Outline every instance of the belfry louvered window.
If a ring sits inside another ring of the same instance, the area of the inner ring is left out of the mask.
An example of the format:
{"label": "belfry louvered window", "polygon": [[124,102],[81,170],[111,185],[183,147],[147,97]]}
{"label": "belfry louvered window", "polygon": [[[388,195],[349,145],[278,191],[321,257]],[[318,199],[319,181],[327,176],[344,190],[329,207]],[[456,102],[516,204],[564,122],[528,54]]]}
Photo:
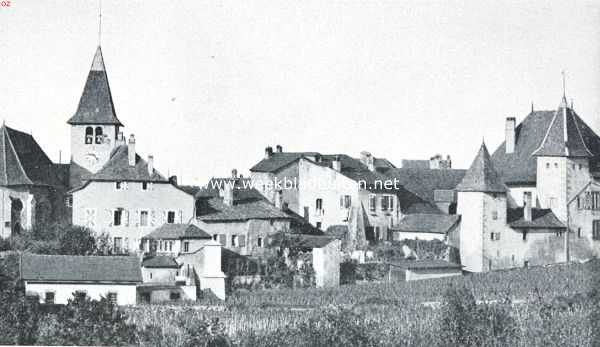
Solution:
{"label": "belfry louvered window", "polygon": [[85,144],[92,144],[93,142],[94,133],[93,132],[93,128],[91,127],[86,127],[85,134]]}
{"label": "belfry louvered window", "polygon": [[103,142],[103,131],[102,127],[96,127],[95,130],[95,143],[98,144],[102,144]]}

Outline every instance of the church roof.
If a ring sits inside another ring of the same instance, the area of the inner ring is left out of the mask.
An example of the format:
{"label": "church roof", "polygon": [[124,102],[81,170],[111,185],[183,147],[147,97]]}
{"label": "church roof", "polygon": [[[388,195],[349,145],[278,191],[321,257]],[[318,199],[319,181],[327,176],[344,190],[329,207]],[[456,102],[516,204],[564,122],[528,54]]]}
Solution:
{"label": "church roof", "polygon": [[115,110],[102,55],[101,47],[99,46],[95,54],[76,113],[68,120],[68,124],[74,125],[95,124],[111,124],[123,126],[116,115]]}
{"label": "church roof", "polygon": [[476,192],[499,193],[506,192],[506,188],[493,166],[488,150],[484,143],[483,143],[476,157],[461,182],[457,186],[455,190],[465,192]]}
{"label": "church roof", "polygon": [[31,135],[2,125],[0,128],[0,186],[31,185],[53,185],[57,184],[57,180],[54,170],[54,165],[39,145]]}
{"label": "church roof", "polygon": [[583,138],[582,133],[575,118],[575,114],[573,110],[568,107],[565,97],[563,97],[561,104],[555,113],[540,145],[533,154],[537,156],[550,156],[573,157],[593,157],[592,153],[588,148]]}
{"label": "church roof", "polygon": [[167,182],[167,179],[154,169],[152,175],[148,171],[148,163],[136,154],[135,163],[134,167],[129,165],[128,157],[129,145],[120,145],[113,150],[107,163],[96,173],[92,175],[89,179],[99,181],[136,181],[159,182]]}

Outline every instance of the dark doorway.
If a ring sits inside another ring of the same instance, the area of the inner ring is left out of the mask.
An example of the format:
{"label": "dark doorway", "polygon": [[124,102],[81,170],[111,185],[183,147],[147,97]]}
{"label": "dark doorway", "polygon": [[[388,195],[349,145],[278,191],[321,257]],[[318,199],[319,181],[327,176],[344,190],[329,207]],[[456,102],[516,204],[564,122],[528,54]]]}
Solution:
{"label": "dark doorway", "polygon": [[21,213],[23,209],[23,204],[21,200],[17,198],[11,198],[11,231],[13,235],[17,235],[21,233],[22,228]]}

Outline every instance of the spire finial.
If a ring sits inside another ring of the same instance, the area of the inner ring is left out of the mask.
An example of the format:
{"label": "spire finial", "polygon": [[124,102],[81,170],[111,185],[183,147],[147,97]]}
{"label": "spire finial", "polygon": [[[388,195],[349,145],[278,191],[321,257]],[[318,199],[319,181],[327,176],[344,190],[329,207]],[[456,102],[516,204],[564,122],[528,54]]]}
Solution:
{"label": "spire finial", "polygon": [[562,73],[563,90],[563,98],[566,98],[566,81],[565,70],[562,70],[561,75]]}
{"label": "spire finial", "polygon": [[534,104],[532,100],[531,105],[531,113],[535,112],[534,111]]}
{"label": "spire finial", "polygon": [[102,0],[99,0],[99,16],[98,39],[98,46],[101,46],[101,42],[102,24]]}

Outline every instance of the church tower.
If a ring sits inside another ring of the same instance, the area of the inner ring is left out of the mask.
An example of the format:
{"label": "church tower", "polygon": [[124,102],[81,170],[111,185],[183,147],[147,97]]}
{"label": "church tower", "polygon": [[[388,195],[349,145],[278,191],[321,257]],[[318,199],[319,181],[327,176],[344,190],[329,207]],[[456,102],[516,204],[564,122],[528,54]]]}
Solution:
{"label": "church tower", "polygon": [[124,126],[119,120],[116,115],[103,59],[101,47],[98,45],[76,113],[66,122],[71,125],[71,163],[79,166],[92,173],[97,172],[108,161],[110,154],[122,138],[120,128]]}
{"label": "church tower", "polygon": [[537,180],[536,184],[538,199],[542,208],[550,208],[563,223],[567,222],[567,202],[592,179],[590,174],[589,159],[594,156],[584,141],[580,127],[583,122],[568,105],[564,94],[561,102],[551,121],[541,144],[532,154],[537,157]]}
{"label": "church tower", "polygon": [[492,263],[494,256],[491,252],[489,243],[499,239],[502,231],[506,229],[507,214],[507,190],[492,164],[491,157],[486,147],[483,143],[478,154],[461,182],[456,188],[458,197],[457,208],[457,214],[461,215],[460,238],[460,252],[461,262],[465,270],[471,272],[489,271],[493,268]]}

